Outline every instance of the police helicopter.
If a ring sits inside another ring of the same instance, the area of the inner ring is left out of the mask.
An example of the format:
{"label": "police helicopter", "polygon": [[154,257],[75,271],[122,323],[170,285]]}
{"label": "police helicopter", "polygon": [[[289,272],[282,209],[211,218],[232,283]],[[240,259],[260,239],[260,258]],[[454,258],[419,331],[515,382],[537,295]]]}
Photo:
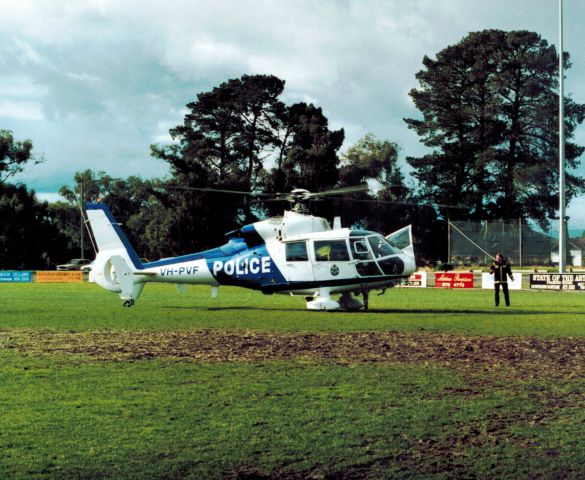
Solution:
{"label": "police helicopter", "polygon": [[[369,291],[375,290],[383,291],[409,277],[416,270],[411,228],[407,226],[387,236],[371,231],[341,227],[340,217],[335,217],[332,227],[326,219],[311,215],[306,207],[310,201],[325,196],[368,189],[366,185],[314,193],[304,189],[296,189],[289,193],[276,195],[275,199],[287,199],[293,206],[282,215],[253,223],[227,234],[227,243],[217,248],[182,256],[144,263],[140,259],[106,205],[100,202],[85,204],[87,219],[98,249],[89,280],[112,292],[118,293],[125,307],[131,307],[139,297],[146,283],[154,282],[176,284],[180,290],[189,284],[211,285],[211,297],[216,297],[221,284],[258,290],[266,294],[276,293],[305,296],[308,310],[368,310]],[[221,191],[202,187],[202,191]],[[359,300],[355,295],[361,295],[363,300]]]}

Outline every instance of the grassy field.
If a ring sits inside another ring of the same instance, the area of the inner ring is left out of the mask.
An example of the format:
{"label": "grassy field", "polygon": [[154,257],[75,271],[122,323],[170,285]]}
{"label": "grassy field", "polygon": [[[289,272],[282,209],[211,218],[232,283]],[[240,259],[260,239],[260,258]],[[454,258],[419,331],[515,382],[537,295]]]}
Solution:
{"label": "grassy field", "polygon": [[0,286],[0,478],[28,479],[95,478],[454,478],[584,478],[585,465],[585,296],[578,293],[512,292],[512,308],[493,308],[491,291],[396,289],[370,299],[370,313],[307,312],[302,298],[271,296],[233,288],[221,288],[219,298],[211,299],[207,288],[194,288],[182,295],[172,287],[148,285],[135,308],[123,309],[118,297],[90,284],[10,284]]}
{"label": "grassy field", "polygon": [[210,287],[192,287],[183,295],[170,285],[148,285],[134,308],[124,309],[117,295],[106,291],[93,284],[3,284],[0,289],[0,328],[24,328],[60,330],[147,329],[163,330],[209,328],[226,329],[250,329],[276,331],[414,331],[424,330],[480,335],[585,336],[585,295],[578,292],[542,292],[520,291],[511,293],[512,307],[493,307],[493,292],[476,289],[468,291],[405,288],[389,290],[382,296],[370,296],[370,312],[311,312],[306,310],[304,298],[281,295],[265,296],[255,291],[221,286],[218,298],[210,298]]}

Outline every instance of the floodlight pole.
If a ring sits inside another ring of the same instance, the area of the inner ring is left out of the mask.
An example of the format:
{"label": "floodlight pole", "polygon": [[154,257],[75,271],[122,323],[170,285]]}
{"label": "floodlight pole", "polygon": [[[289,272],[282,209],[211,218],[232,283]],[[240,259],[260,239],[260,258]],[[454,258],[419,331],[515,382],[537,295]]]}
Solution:
{"label": "floodlight pole", "polygon": [[80,184],[80,200],[79,198],[80,215],[80,258],[84,260],[84,226],[83,203],[83,178]]}
{"label": "floodlight pole", "polygon": [[447,218],[448,224],[448,250],[447,263],[450,263],[451,261],[451,225],[449,217]]}
{"label": "floodlight pole", "polygon": [[519,220],[519,267],[522,268],[522,217],[520,217]]}
{"label": "floodlight pole", "polygon": [[559,0],[559,272],[562,273],[566,271],[566,235],[565,212],[565,150],[564,127],[564,83],[563,60],[563,0]]}

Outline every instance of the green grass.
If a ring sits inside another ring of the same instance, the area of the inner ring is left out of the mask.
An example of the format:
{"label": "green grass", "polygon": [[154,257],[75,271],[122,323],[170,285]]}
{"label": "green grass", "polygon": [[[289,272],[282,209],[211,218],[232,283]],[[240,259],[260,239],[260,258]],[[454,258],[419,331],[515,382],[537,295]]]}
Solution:
{"label": "green grass", "polygon": [[[585,444],[582,439],[583,408],[554,408],[539,382],[523,382],[513,385],[485,384],[469,395],[469,379],[437,367],[304,365],[297,362],[232,365],[199,365],[157,361],[85,364],[2,354],[0,436],[0,472],[4,478],[235,478],[244,474],[264,476],[357,475],[361,473],[388,478],[428,478],[432,473],[440,478],[459,478],[468,474],[498,478],[577,478],[584,472]],[[556,394],[566,402],[573,400],[585,386],[584,380],[554,387]],[[537,422],[542,411],[548,412],[544,421]]]}
{"label": "green grass", "polygon": [[118,296],[103,290],[94,284],[26,284],[21,285],[0,285],[0,328],[24,328],[64,330],[129,329],[187,329],[206,328],[287,331],[375,331],[379,330],[414,331],[426,330],[481,335],[585,336],[585,295],[578,292],[542,292],[520,291],[511,293],[512,307],[493,307],[493,292],[480,290],[466,291],[405,288],[388,290],[384,296],[372,295],[370,302],[370,312],[312,312],[306,310],[304,298],[281,295],[266,296],[254,291],[227,287],[221,287],[218,298],[211,298],[209,287],[193,287],[185,294],[178,293],[172,285],[147,285],[142,296],[133,308],[123,309]]}
{"label": "green grass", "polygon": [[371,299],[371,313],[337,313],[307,312],[302,297],[270,296],[232,288],[220,289],[220,298],[210,299],[208,289],[194,288],[183,296],[170,287],[149,285],[135,308],[123,309],[118,297],[89,284],[0,285],[0,478],[20,479],[105,478],[149,479],[154,478],[514,478],[582,478],[585,474],[585,379],[578,375],[522,376],[512,363],[492,369],[464,369],[432,362],[352,364],[305,360],[217,363],[160,359],[129,361],[103,361],[89,356],[20,350],[7,340],[12,335],[26,336],[28,331],[173,330],[219,329],[293,332],[412,331],[418,334],[438,331],[459,335],[585,337],[585,297],[578,293],[512,292],[512,309],[494,309],[490,291],[461,292],[440,290],[396,289]]}

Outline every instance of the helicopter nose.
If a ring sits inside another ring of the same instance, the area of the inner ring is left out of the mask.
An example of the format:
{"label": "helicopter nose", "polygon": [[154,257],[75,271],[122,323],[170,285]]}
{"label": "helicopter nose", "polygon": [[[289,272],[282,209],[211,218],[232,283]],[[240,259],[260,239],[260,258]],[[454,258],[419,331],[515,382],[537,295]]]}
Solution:
{"label": "helicopter nose", "polygon": [[396,255],[378,261],[379,265],[384,273],[384,274],[389,275],[399,275],[403,273],[405,266],[402,256]]}
{"label": "helicopter nose", "polygon": [[402,255],[401,257],[404,263],[404,272],[405,274],[409,274],[413,273],[416,269],[416,265],[414,256],[406,255]]}

